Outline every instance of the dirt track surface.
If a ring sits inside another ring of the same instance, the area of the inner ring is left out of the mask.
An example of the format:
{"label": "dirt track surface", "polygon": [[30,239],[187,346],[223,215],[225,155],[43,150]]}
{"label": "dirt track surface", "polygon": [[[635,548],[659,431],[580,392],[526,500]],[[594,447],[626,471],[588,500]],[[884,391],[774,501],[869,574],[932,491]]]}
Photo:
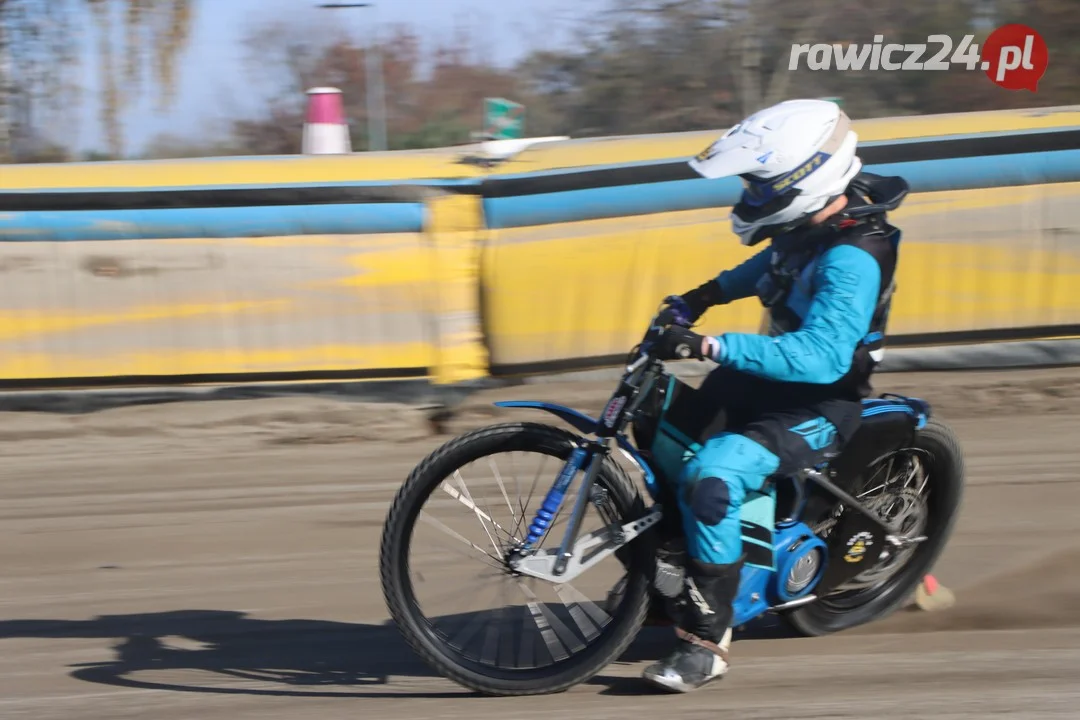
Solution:
{"label": "dirt track surface", "polygon": [[[969,483],[959,527],[935,574],[957,594],[957,607],[939,614],[903,611],[883,622],[829,638],[744,640],[734,644],[734,670],[723,683],[689,696],[654,696],[635,680],[643,665],[666,650],[666,630],[646,631],[625,657],[591,682],[561,695],[520,700],[476,698],[427,670],[389,628],[376,573],[379,532],[389,499],[412,465],[447,437],[432,437],[421,413],[303,398],[130,408],[79,417],[0,416],[5,457],[0,492],[0,718],[209,720],[339,718],[548,718],[554,716],[692,718],[984,718],[1007,713],[1019,718],[1075,718],[1080,694],[1080,481],[1076,472],[1080,455],[1080,371],[882,376],[877,389],[909,391],[932,400],[960,434],[968,454]],[[592,411],[603,402],[610,385],[513,387],[474,398],[443,426],[453,432],[495,419],[485,406],[494,397],[550,397]]]}

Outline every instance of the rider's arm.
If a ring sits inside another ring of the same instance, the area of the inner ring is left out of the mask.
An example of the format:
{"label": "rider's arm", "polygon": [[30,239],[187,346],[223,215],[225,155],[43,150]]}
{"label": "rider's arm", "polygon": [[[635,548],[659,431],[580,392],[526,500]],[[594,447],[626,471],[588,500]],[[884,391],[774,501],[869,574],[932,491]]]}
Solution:
{"label": "rider's arm", "polygon": [[754,294],[757,282],[769,269],[771,250],[766,249],[737,266],[722,273],[680,296],[673,296],[666,299],[681,301],[681,312],[686,314],[686,319],[691,322],[696,321],[710,308],[719,305],[723,305]]}
{"label": "rider's arm", "polygon": [[780,381],[827,384],[837,381],[849,370],[855,349],[868,332],[877,303],[880,281],[880,268],[874,258],[864,250],[848,245],[840,245],[829,250],[820,259],[813,278],[815,291],[800,329],[777,337],[738,333],[721,334],[718,362],[722,365],[763,377]]}
{"label": "rider's arm", "polygon": [[733,268],[721,272],[714,281],[719,285],[724,303],[752,296],[756,291],[756,284],[769,270],[772,252],[772,248],[766,248]]}

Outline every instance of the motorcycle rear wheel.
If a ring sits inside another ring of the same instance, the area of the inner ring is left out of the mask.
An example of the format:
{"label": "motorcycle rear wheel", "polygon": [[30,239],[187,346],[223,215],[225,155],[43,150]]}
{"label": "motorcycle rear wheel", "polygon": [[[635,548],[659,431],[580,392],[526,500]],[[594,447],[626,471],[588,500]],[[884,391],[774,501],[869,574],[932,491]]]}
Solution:
{"label": "motorcycle rear wheel", "polygon": [[959,512],[965,483],[965,465],[962,451],[954,433],[945,424],[931,420],[916,436],[910,447],[901,449],[871,464],[863,474],[863,486],[856,492],[865,503],[869,485],[878,484],[874,470],[889,463],[889,471],[894,472],[898,460],[916,462],[922,469],[927,492],[921,501],[910,492],[893,493],[901,499],[890,504],[887,497],[881,507],[895,508],[920,503],[925,516],[917,533],[927,535],[927,540],[914,546],[895,568],[882,567],[882,563],[855,579],[864,581],[845,585],[812,603],[787,612],[787,619],[795,629],[807,636],[822,636],[883,619],[902,607],[915,591],[925,575],[929,573],[948,543]]}

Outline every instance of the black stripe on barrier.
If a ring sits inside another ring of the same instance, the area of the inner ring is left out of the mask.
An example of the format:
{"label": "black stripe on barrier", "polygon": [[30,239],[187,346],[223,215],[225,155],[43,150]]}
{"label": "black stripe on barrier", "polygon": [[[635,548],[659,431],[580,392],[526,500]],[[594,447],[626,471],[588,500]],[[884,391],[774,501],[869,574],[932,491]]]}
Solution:
{"label": "black stripe on barrier", "polygon": [[1048,326],[1035,326],[1016,328],[998,328],[961,331],[906,334],[886,337],[886,346],[905,347],[928,345],[932,346],[936,345],[943,346],[982,342],[993,342],[1052,339],[1074,336],[1080,336],[1080,325],[1075,324]]}
{"label": "black stripe on barrier", "polygon": [[104,376],[51,378],[0,379],[0,390],[55,389],[69,390],[83,388],[168,386],[187,385],[206,385],[259,382],[272,383],[283,382],[330,381],[334,380],[363,381],[426,380],[430,374],[429,368],[381,368],[379,369],[315,371],[292,371],[257,373],[224,373],[157,375]]}
{"label": "black stripe on barrier", "polygon": [[702,179],[688,164],[687,160],[677,160],[643,165],[575,171],[525,177],[500,178],[496,177],[485,181],[482,192],[485,198],[499,198],[623,186],[628,185],[657,183],[697,179]]}
{"label": "black stripe on barrier", "polygon": [[196,189],[129,191],[89,191],[0,193],[0,212],[37,211],[88,211],[180,209],[329,204],[421,203],[431,196],[449,192],[478,192],[477,186],[397,185],[388,184],[375,186],[335,186],[215,189]]}
{"label": "black stripe on barrier", "polygon": [[[0,192],[0,212],[184,209],[195,208],[333,204],[418,203],[438,193],[481,194],[485,197],[494,198],[695,179],[699,177],[683,159],[642,165],[566,172],[527,177],[489,178],[478,184],[394,184],[359,186],[336,186],[167,190],[155,189],[130,191]],[[1016,135],[899,142],[863,147],[859,155],[867,165],[886,163],[1063,150],[1080,148],[1080,130],[1070,129]]]}
{"label": "black stripe on barrier", "polygon": [[880,164],[986,156],[994,156],[1023,153],[1062,151],[1080,148],[1080,129],[1068,129],[1042,132],[988,137],[977,137],[946,139],[931,141],[898,142],[862,147],[857,151],[866,164]]}
{"label": "black stripe on barrier", "polygon": [[[1070,129],[1008,136],[963,138],[926,141],[908,141],[861,147],[858,155],[866,165],[1036,152],[1046,152],[1080,148],[1080,130]],[[591,189],[636,184],[647,184],[701,178],[689,166],[685,159],[637,166],[609,168],[526,177],[495,178],[485,181],[483,195],[489,198],[496,198]]]}
{"label": "black stripe on barrier", "polygon": [[[1080,324],[1053,326],[1042,326],[947,332],[922,333],[888,336],[885,343],[886,347],[946,346],[985,342],[1001,342],[1031,340],[1047,340],[1080,335]],[[519,363],[492,364],[490,372],[493,377],[510,377],[602,369],[625,364],[629,354],[622,354]]]}

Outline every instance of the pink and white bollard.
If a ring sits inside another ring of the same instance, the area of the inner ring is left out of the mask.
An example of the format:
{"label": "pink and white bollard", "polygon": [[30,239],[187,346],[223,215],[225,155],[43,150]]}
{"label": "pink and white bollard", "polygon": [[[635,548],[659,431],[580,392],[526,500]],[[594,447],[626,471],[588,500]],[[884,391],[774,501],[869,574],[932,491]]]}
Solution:
{"label": "pink and white bollard", "polygon": [[914,601],[917,607],[922,610],[927,611],[943,610],[952,607],[955,603],[955,596],[949,589],[940,584],[933,575],[927,574],[916,589]]}
{"label": "pink and white bollard", "polygon": [[303,130],[302,147],[302,154],[344,154],[352,152],[348,125],[345,116],[341,89],[329,87],[318,87],[307,90],[308,102],[307,112]]}

